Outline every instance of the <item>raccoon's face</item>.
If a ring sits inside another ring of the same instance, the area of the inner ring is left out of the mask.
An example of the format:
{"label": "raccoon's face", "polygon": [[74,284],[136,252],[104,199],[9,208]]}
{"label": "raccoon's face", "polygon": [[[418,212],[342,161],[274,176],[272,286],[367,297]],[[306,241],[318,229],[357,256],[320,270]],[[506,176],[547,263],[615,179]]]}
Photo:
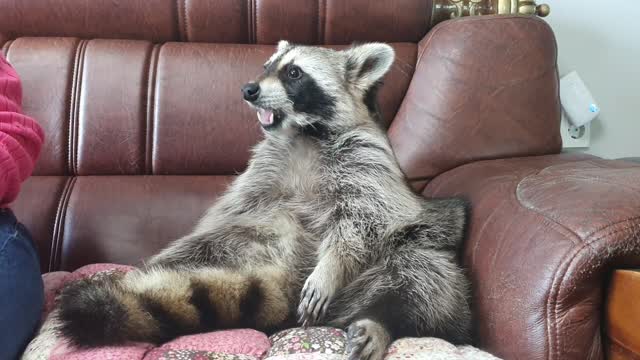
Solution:
{"label": "raccoon's face", "polygon": [[317,128],[320,124],[325,128],[335,125],[347,125],[356,118],[368,117],[373,110],[371,106],[371,95],[393,62],[394,52],[390,46],[380,43],[365,44],[342,51],[306,46],[295,46],[281,40],[276,51],[264,65],[264,72],[254,81],[243,86],[242,91],[244,99],[256,110],[259,122],[266,131],[277,131],[310,127]]}

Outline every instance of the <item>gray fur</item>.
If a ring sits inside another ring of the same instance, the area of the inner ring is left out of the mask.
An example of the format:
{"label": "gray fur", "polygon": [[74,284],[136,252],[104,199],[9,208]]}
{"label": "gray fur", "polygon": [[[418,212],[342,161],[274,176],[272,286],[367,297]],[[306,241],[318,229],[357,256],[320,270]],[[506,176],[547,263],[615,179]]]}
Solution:
{"label": "gray fur", "polygon": [[[391,339],[401,336],[438,336],[457,343],[468,341],[470,332],[469,284],[455,256],[462,241],[466,218],[464,203],[458,199],[427,200],[413,193],[400,170],[384,132],[365,103],[366,92],[379,83],[392,64],[394,53],[388,45],[376,43],[357,46],[344,51],[293,45],[281,41],[277,51],[265,65],[266,72],[257,79],[261,87],[260,98],[249,105],[278,111],[282,118],[277,127],[265,129],[265,139],[255,147],[248,168],[206,214],[190,235],[176,241],[147,262],[151,268],[188,268],[209,267],[241,272],[256,271],[265,266],[280,269],[287,276],[282,285],[287,290],[290,314],[306,325],[328,324],[350,329],[352,358],[379,360]],[[304,107],[296,103],[279,77],[289,64],[295,64],[314,82],[331,103],[332,113],[326,109],[307,113],[295,110]],[[326,110],[330,117],[317,115]]]}

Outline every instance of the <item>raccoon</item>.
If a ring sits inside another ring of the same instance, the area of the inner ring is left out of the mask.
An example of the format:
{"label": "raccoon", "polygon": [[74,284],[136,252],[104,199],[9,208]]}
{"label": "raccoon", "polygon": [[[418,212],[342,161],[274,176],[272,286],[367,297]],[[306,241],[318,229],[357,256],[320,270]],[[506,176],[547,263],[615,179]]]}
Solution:
{"label": "raccoon", "polygon": [[190,234],[177,240],[147,262],[144,268],[122,275],[79,281],[67,287],[60,295],[57,313],[60,333],[78,347],[112,345],[132,341],[161,343],[181,335],[218,329],[248,327],[270,332],[300,324],[307,326],[327,325],[347,329],[349,359],[381,359],[392,339],[408,336],[437,336],[457,344],[470,341],[471,320],[468,279],[456,259],[464,235],[467,207],[460,199],[425,199],[413,193],[398,165],[381,124],[375,98],[383,78],[394,62],[394,50],[384,43],[365,43],[340,51],[325,48],[295,45],[281,40],[258,79],[241,87],[244,100],[253,108],[264,131],[264,140],[255,146],[248,167],[208,211]]}

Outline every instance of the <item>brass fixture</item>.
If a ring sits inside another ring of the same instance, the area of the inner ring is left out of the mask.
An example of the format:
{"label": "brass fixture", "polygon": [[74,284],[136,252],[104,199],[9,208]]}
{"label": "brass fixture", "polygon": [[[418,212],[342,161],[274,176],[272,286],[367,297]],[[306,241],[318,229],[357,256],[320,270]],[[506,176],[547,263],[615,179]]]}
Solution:
{"label": "brass fixture", "polygon": [[502,14],[525,15],[545,17],[550,14],[550,7],[546,4],[537,5],[534,0],[433,0],[432,26],[445,20],[466,16],[477,16],[493,14]]}

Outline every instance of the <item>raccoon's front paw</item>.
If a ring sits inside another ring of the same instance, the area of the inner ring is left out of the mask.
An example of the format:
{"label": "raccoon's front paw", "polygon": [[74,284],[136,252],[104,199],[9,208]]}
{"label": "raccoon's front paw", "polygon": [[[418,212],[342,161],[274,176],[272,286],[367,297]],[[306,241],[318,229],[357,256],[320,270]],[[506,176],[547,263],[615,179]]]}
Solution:
{"label": "raccoon's front paw", "polygon": [[328,278],[320,275],[319,271],[315,270],[306,281],[301,294],[301,300],[298,309],[299,322],[304,327],[315,324],[323,317],[336,291],[334,282]]}

